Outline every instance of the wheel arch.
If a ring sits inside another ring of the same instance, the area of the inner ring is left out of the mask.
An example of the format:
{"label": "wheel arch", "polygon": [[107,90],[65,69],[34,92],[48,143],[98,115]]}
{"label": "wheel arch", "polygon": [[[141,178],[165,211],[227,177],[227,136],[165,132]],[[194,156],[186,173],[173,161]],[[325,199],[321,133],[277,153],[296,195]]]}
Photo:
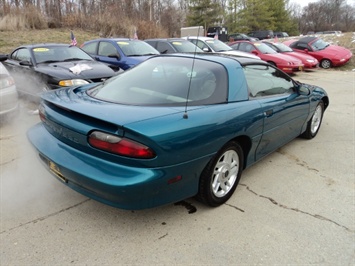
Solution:
{"label": "wheel arch", "polygon": [[333,63],[331,59],[327,58],[321,58],[323,59],[319,60],[320,65],[322,65],[322,62],[325,61],[329,61],[330,63],[330,67],[329,68],[333,67]]}
{"label": "wheel arch", "polygon": [[252,143],[251,139],[248,136],[244,135],[240,135],[242,136],[238,136],[231,140],[232,141],[237,142],[241,147],[243,151],[244,158],[243,169],[245,169],[246,168],[247,160],[248,155],[251,149]]}
{"label": "wheel arch", "polygon": [[321,99],[323,101],[324,105],[324,110],[326,110],[329,105],[329,97],[325,96]]}

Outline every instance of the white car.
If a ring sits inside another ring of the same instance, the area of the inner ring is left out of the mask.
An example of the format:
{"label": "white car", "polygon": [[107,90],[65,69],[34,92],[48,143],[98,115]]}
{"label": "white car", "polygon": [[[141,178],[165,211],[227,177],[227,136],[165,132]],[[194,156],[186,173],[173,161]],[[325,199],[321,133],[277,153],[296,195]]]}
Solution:
{"label": "white car", "polygon": [[5,61],[8,57],[0,55],[0,103],[1,101],[0,108],[0,113],[1,121],[4,116],[14,113],[18,110],[18,94],[16,89],[15,82],[13,78],[1,62],[1,61]]}
{"label": "white car", "polygon": [[250,53],[239,51],[234,50],[229,46],[220,40],[209,37],[197,36],[191,36],[187,37],[182,38],[188,40],[196,45],[204,51],[206,52],[219,53],[236,56],[252,58],[256,59],[260,59],[260,57]]}

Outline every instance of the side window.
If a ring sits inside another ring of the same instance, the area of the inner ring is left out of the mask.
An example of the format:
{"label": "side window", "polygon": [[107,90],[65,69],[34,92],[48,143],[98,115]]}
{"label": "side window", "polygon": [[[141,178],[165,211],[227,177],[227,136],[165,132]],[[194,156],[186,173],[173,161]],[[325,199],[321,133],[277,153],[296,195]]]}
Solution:
{"label": "side window", "polygon": [[238,43],[231,45],[231,48],[238,50],[239,49],[238,46],[239,48],[239,43]]}
{"label": "side window", "polygon": [[117,51],[113,44],[112,44],[108,42],[100,42],[99,45],[98,55],[103,56],[116,55],[117,53]]}
{"label": "side window", "polygon": [[271,66],[263,65],[248,65],[243,67],[249,90],[249,94],[251,98],[264,97],[286,94],[290,94],[294,92],[294,85],[291,79],[285,74],[279,70]]}
{"label": "side window", "polygon": [[248,43],[244,42],[242,42],[241,44],[240,42],[239,50],[247,52],[251,53],[250,52],[254,50],[255,50],[254,46]]}
{"label": "side window", "polygon": [[157,50],[161,53],[173,53],[175,52],[170,45],[170,44],[163,42],[158,42],[157,46]]}
{"label": "side window", "polygon": [[210,50],[208,46],[202,41],[199,40],[195,41],[195,39],[193,43],[199,47],[201,49],[206,49]]}
{"label": "side window", "polygon": [[25,48],[22,48],[14,52],[11,56],[12,59],[19,61],[29,61],[30,63],[31,59],[31,58],[29,50]]}
{"label": "side window", "polygon": [[294,47],[297,49],[303,50],[306,49],[310,49],[308,45],[304,43],[296,43],[298,44]]}
{"label": "side window", "polygon": [[88,53],[91,54],[96,54],[96,50],[97,44],[98,43],[94,42],[83,46],[82,49],[83,50]]}

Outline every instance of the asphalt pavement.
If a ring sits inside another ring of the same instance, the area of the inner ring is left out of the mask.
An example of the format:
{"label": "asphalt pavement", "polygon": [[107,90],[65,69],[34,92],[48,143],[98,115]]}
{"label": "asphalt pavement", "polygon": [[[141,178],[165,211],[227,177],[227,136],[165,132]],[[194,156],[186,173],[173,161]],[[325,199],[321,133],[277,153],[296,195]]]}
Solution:
{"label": "asphalt pavement", "polygon": [[330,106],[326,111],[320,131],[314,140],[296,139],[267,157],[244,172],[239,185],[231,199],[225,204],[217,208],[210,208],[191,198],[179,203],[141,211],[120,210],[100,203],[81,195],[60,183],[44,168],[26,137],[26,130],[40,120],[34,111],[36,106],[22,101],[19,115],[16,119],[0,126],[0,265],[222,265],[355,265],[355,181],[355,73],[321,69],[316,71],[300,73],[293,77],[300,81],[321,86],[327,90],[330,98]]}

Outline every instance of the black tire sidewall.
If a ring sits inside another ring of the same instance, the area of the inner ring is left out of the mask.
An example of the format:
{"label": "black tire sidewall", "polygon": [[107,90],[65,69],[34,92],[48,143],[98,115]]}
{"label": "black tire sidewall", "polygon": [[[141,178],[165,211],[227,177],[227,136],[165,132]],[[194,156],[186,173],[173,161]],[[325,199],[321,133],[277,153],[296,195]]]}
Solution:
{"label": "black tire sidewall", "polygon": [[[222,147],[219,151],[208,164],[203,171],[200,177],[199,190],[197,197],[197,199],[208,205],[215,207],[220,205],[224,203],[231,197],[235,190],[239,182],[242,173],[244,162],[244,156],[243,151],[240,145],[236,142],[232,141],[227,143],[224,147]],[[238,154],[239,160],[239,164],[238,162],[239,167],[237,176],[235,181],[232,187],[226,195],[222,197],[216,197],[213,193],[212,189],[213,175],[214,170],[221,156],[228,150],[233,150]]]}

